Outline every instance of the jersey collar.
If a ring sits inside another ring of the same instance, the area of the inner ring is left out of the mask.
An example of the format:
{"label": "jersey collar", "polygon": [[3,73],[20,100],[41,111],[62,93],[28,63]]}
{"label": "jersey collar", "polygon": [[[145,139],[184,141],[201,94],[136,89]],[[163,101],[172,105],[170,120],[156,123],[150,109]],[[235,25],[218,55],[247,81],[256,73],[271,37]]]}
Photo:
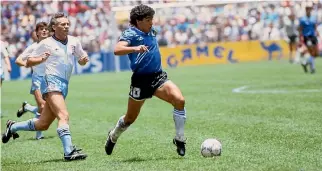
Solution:
{"label": "jersey collar", "polygon": [[66,45],[68,42],[68,35],[65,41],[62,41],[58,39],[55,35],[51,36],[57,41],[63,44],[64,45]]}
{"label": "jersey collar", "polygon": [[151,32],[146,33],[133,26],[131,28],[137,32],[138,34],[151,36],[155,36],[156,34],[156,32],[153,26],[150,31]]}

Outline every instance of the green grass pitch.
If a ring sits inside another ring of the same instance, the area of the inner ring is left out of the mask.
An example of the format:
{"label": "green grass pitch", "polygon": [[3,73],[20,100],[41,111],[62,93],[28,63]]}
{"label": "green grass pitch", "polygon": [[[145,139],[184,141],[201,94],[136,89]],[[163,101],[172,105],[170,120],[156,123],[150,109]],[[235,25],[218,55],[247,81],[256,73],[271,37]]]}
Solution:
{"label": "green grass pitch", "polygon": [[[131,72],[111,73],[103,73],[90,75],[72,76],[67,101],[73,143],[84,150],[89,155],[85,161],[69,162],[63,162],[63,150],[56,132],[57,122],[54,122],[48,131],[44,132],[46,139],[38,141],[34,140],[35,132],[20,132],[20,138],[1,145],[1,163],[3,171],[29,171],[41,170],[45,171],[74,170],[82,171],[131,170],[179,170],[190,171],[221,170],[230,171],[234,170],[257,171],[265,170],[296,171],[322,170],[322,62],[320,59],[317,64],[317,74],[304,74],[300,65],[292,65],[284,61],[260,62],[223,65],[213,65],[186,67],[171,69],[166,69],[170,78],[180,87],[186,99],[187,117],[186,131],[187,143],[187,152],[185,157],[179,157],[172,142],[175,133],[171,105],[154,98],[146,102],[137,121],[120,138],[111,156],[105,155],[104,144],[108,130],[112,128],[119,118],[126,110]],[[4,129],[6,120],[11,119],[21,121],[33,117],[32,113],[27,113],[21,118],[16,118],[16,111],[24,100],[34,104],[33,97],[29,94],[30,80],[5,82],[2,89],[2,111],[1,128]],[[200,145],[204,139],[216,137],[223,143],[223,151],[222,156],[215,158],[203,158],[200,154]],[[249,86],[240,93],[235,93],[231,91],[242,86]]]}

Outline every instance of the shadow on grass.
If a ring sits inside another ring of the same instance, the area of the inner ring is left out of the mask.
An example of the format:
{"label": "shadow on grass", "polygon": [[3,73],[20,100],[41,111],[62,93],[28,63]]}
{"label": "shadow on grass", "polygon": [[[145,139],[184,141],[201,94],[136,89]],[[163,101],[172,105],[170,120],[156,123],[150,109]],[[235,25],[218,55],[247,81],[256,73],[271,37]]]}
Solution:
{"label": "shadow on grass", "polygon": [[48,139],[52,139],[58,136],[44,136],[44,138],[39,140],[37,140],[33,137],[34,138],[29,138],[26,140],[31,141],[39,141]]}
{"label": "shadow on grass", "polygon": [[47,163],[66,163],[71,162],[76,163],[74,162],[79,162],[83,161],[83,159],[79,160],[69,161],[67,161],[62,158],[58,158],[54,159],[44,160],[36,161],[24,162],[18,163],[20,162],[14,162],[2,163],[2,166],[6,166],[19,165],[23,164],[24,165],[37,165]]}
{"label": "shadow on grass", "polygon": [[164,157],[150,158],[149,158],[133,157],[132,158],[121,160],[119,160],[119,162],[132,163],[144,162],[149,161],[161,161],[165,160],[163,161],[168,160],[181,160],[185,158],[183,157],[166,157],[168,158]]}
{"label": "shadow on grass", "polygon": [[16,162],[18,161],[14,162],[2,162],[2,166],[8,166],[19,165],[23,164],[24,165],[29,165],[40,164],[47,163],[51,163],[66,162],[61,158],[59,159],[54,159],[46,160],[36,161],[32,162],[34,161],[26,162]]}

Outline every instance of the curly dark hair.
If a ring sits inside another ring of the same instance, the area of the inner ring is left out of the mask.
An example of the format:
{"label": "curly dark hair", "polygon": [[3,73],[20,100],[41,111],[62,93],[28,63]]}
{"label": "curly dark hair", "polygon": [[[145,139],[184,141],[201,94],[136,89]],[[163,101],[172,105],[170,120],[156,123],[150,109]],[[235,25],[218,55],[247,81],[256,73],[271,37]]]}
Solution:
{"label": "curly dark hair", "polygon": [[137,6],[132,9],[131,8],[130,17],[130,24],[136,26],[137,26],[137,20],[142,21],[144,18],[149,17],[153,17],[155,13],[154,9],[146,5],[145,5],[142,4]]}

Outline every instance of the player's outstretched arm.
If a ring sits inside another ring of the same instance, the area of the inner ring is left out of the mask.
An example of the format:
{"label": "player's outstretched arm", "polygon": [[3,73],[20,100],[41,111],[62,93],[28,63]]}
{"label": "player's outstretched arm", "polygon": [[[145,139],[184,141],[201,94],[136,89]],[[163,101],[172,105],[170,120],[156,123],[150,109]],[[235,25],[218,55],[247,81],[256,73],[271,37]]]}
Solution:
{"label": "player's outstretched arm", "polygon": [[77,57],[78,61],[79,64],[83,66],[86,65],[86,64],[89,60],[88,54],[84,51],[81,44],[79,40],[77,38],[77,42],[75,50],[75,56]]}
{"label": "player's outstretched arm", "polygon": [[31,57],[30,56],[27,60],[26,66],[29,67],[37,65],[47,60],[50,55],[50,53],[48,52],[46,52],[40,56]]}
{"label": "player's outstretched arm", "polygon": [[298,34],[299,32],[298,36],[299,34],[300,43],[303,43],[304,40],[302,39],[304,39],[303,36],[302,32],[303,28],[302,24],[302,20],[299,20],[300,24],[298,27]]}
{"label": "player's outstretched arm", "polygon": [[7,66],[7,71],[10,73],[12,69],[11,70],[11,65],[10,61],[9,56],[6,56],[5,58],[5,62]]}
{"label": "player's outstretched arm", "polygon": [[142,53],[146,51],[149,51],[147,46],[143,45],[141,45],[133,47],[128,47],[129,43],[125,41],[119,41],[116,45],[114,50],[114,54],[117,55],[122,56],[120,55],[125,55],[136,52],[137,53]]}
{"label": "player's outstretched arm", "polygon": [[18,57],[15,61],[16,64],[20,66],[27,67],[26,63],[28,56],[30,56],[33,51],[33,48],[30,48],[33,46],[28,46]]}
{"label": "player's outstretched arm", "polygon": [[3,55],[5,63],[6,63],[8,72],[11,72],[11,65],[9,56],[9,52],[7,50],[4,46],[1,46],[1,55]]}
{"label": "player's outstretched arm", "polygon": [[15,61],[16,64],[20,66],[26,67],[26,61],[23,61],[21,56],[18,56],[18,57]]}
{"label": "player's outstretched arm", "polygon": [[317,24],[315,24],[315,28],[316,36],[319,37],[321,36],[318,29]]}

